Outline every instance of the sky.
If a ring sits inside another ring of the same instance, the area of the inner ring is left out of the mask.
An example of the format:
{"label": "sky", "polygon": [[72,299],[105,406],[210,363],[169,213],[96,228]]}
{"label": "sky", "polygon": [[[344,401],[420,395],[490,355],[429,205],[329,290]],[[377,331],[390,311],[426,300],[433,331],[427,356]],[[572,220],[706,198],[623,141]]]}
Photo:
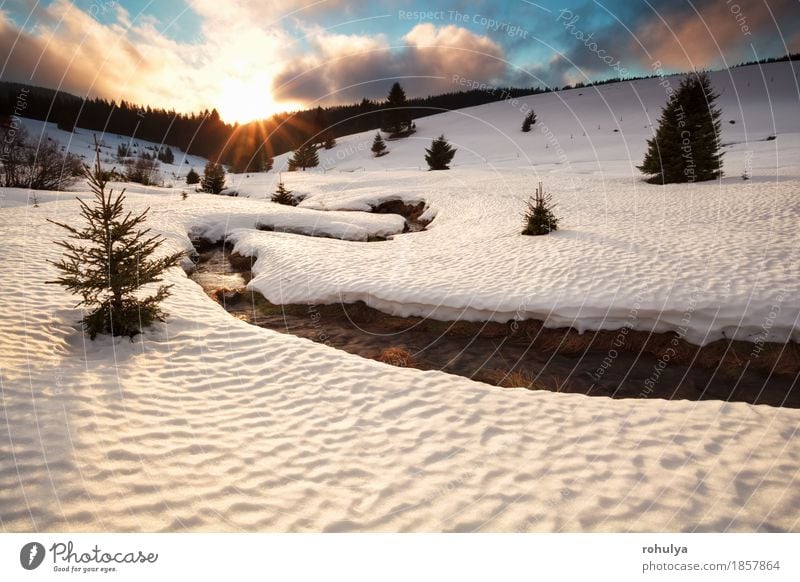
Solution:
{"label": "sky", "polygon": [[299,108],[385,98],[392,83],[398,79],[410,96],[423,96],[481,86],[561,86],[575,82],[653,73],[657,66],[672,72],[723,67],[745,61],[800,51],[800,0],[507,0],[366,0],[0,0],[0,80],[23,82],[87,96],[121,100],[186,112],[216,108],[226,122],[244,122]]}

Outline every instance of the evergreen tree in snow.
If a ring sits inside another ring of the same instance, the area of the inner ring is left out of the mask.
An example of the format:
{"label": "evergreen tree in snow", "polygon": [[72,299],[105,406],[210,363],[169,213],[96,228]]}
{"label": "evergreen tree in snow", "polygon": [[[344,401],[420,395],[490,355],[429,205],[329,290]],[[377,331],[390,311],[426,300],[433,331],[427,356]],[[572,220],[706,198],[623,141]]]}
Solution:
{"label": "evergreen tree in snow", "polygon": [[295,171],[299,168],[305,171],[306,168],[318,166],[319,160],[317,150],[315,145],[309,142],[307,142],[295,151],[288,163],[289,171]]}
{"label": "evergreen tree in snow", "polygon": [[405,93],[400,84],[396,81],[392,86],[388,96],[381,129],[393,137],[406,137],[412,133],[412,126]]}
{"label": "evergreen tree in snow", "polygon": [[376,158],[388,154],[387,148],[384,141],[381,136],[380,132],[376,132],[371,149]]}
{"label": "evergreen tree in snow", "polygon": [[532,110],[527,113],[524,119],[522,126],[522,132],[530,132],[532,127],[536,122],[536,113]]}
{"label": "evergreen tree in snow", "polygon": [[720,111],[715,104],[718,95],[714,93],[707,73],[692,73],[682,81],[679,88],[671,98],[662,112],[654,138],[648,140],[648,150],[642,165],[637,168],[650,177],[647,182],[659,184],[703,181],[717,179],[722,175],[722,153],[720,149]]}
{"label": "evergreen tree in snow", "polygon": [[311,129],[311,135],[309,136],[309,141],[320,147],[325,147],[325,143],[327,140],[329,123],[324,109],[319,105],[315,111]]}
{"label": "evergreen tree in snow", "polygon": [[266,146],[262,146],[262,147],[256,154],[256,171],[263,172],[269,172],[273,167],[274,161],[272,157],[267,150]]}
{"label": "evergreen tree in snow", "polygon": [[333,148],[336,144],[336,141],[333,132],[329,130],[326,132],[325,137],[323,144],[324,149],[328,150]]}
{"label": "evergreen tree in snow", "polygon": [[209,161],[206,165],[204,170],[204,174],[200,182],[201,188],[204,192],[215,194],[221,193],[225,185],[225,169],[221,164]]}
{"label": "evergreen tree in snow", "polygon": [[429,166],[429,170],[448,170],[451,162],[457,150],[452,148],[443,135],[433,141],[430,149],[426,149],[425,159]]}
{"label": "evergreen tree in snow", "polygon": [[286,189],[283,182],[281,180],[276,191],[272,196],[271,201],[280,204],[292,206],[297,206],[298,202],[292,195],[292,192]]}
{"label": "evergreen tree in snow", "polygon": [[186,179],[186,184],[191,185],[198,184],[200,181],[200,177],[198,173],[191,167],[190,170],[187,174]]}
{"label": "evergreen tree in snow", "polygon": [[124,190],[114,197],[113,191],[106,192],[107,181],[100,165],[99,149],[96,145],[96,158],[94,168],[84,167],[84,174],[94,195],[94,203],[88,203],[78,198],[85,226],[75,227],[55,221],[51,222],[69,231],[70,235],[67,240],[56,243],[66,251],[61,260],[52,263],[62,274],[51,283],[58,284],[82,298],[78,305],[90,311],[81,321],[92,340],[100,333],[110,333],[115,336],[134,336],[155,321],[165,317],[159,306],[169,294],[170,285],[159,285],[153,294],[144,296],[141,289],[146,285],[160,283],[165,270],[178,265],[184,253],[178,252],[165,255],[158,258],[152,258],[164,241],[162,237],[150,234],[150,230],[142,227],[149,209],[135,216],[124,208]]}
{"label": "evergreen tree in snow", "polygon": [[174,154],[170,147],[167,147],[159,149],[157,156],[158,160],[163,163],[170,164],[174,164]]}
{"label": "evergreen tree in snow", "polygon": [[527,208],[524,217],[524,226],[523,235],[545,235],[558,229],[558,221],[553,212],[555,206],[551,201],[551,194],[544,194],[542,183],[540,182],[535,194],[527,203]]}

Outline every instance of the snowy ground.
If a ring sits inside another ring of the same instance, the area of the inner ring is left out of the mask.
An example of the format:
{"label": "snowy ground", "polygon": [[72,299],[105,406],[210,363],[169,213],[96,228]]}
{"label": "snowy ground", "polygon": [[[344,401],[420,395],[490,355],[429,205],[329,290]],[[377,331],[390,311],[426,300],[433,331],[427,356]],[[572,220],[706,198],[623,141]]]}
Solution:
{"label": "snowy ground", "polygon": [[[77,220],[77,204],[63,193],[40,198],[40,208],[31,208],[27,191],[6,190],[0,214],[0,263],[4,277],[0,293],[0,397],[0,525],[7,530],[203,530],[570,531],[799,530],[800,411],[718,402],[622,401],[491,387],[441,373],[395,368],[235,320],[178,269],[167,276],[175,287],[165,306],[171,318],[132,341],[103,338],[91,343],[80,331],[73,297],[50,285],[60,232],[44,219]],[[500,320],[537,315],[555,326],[618,327],[626,322],[659,330],[687,326],[694,341],[767,332],[770,339],[798,338],[800,287],[796,257],[800,183],[800,129],[797,115],[767,129],[765,106],[745,100],[748,137],[777,132],[778,139],[735,144],[724,159],[729,176],[720,184],[660,187],[643,184],[631,169],[644,151],[643,137],[624,134],[625,147],[575,148],[571,163],[482,162],[435,174],[409,168],[431,136],[445,131],[461,150],[487,148],[504,155],[501,146],[458,134],[449,114],[419,121],[418,141],[389,142],[392,153],[362,172],[339,171],[363,161],[344,159],[337,169],[283,175],[289,189],[307,196],[299,209],[280,207],[264,200],[274,189],[275,175],[232,176],[231,184],[249,199],[192,194],[182,202],[179,189],[129,187],[131,207],[152,206],[151,225],[167,237],[170,248],[189,248],[189,236],[233,237],[239,251],[258,255],[253,285],[273,301],[318,303],[361,299],[386,311]],[[385,242],[358,242],[363,236],[397,231],[398,219],[355,212],[391,198],[427,201],[433,222],[427,232],[400,234]],[[539,179],[555,197],[564,230],[541,239],[519,237],[522,205]],[[257,224],[324,229],[346,241],[253,230]],[[655,79],[637,89],[653,116],[664,97]],[[480,116],[496,129],[510,105],[485,105]],[[539,119],[560,119],[546,105],[566,94],[533,97]],[[636,116],[622,94],[612,102],[613,118]],[[791,103],[790,82],[775,76],[785,87],[773,101],[775,112]],[[597,128],[598,103],[575,115]],[[736,70],[744,85],[758,67]],[[339,140],[335,155],[356,137]],[[622,85],[605,87],[604,92],[629,91]],[[525,137],[514,132],[507,140],[520,144]],[[544,147],[546,135],[530,135]],[[748,166],[749,182],[737,175]]]}

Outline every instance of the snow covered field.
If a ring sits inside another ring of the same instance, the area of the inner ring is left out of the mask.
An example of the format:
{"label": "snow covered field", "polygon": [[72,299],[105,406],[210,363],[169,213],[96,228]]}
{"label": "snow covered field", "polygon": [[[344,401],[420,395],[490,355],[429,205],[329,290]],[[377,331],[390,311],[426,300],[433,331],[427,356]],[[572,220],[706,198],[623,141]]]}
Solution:
{"label": "snow covered field", "polygon": [[[445,374],[395,368],[235,320],[178,269],[167,276],[175,286],[165,305],[170,319],[134,339],[88,341],[80,331],[74,297],[44,282],[54,277],[59,232],[46,218],[76,222],[79,208],[69,193],[39,195],[40,208],[28,206],[28,191],[6,189],[0,212],[0,263],[4,275],[0,296],[0,434],[0,524],[5,530],[538,531],[799,531],[800,410],[715,402],[617,400],[492,387]],[[342,138],[316,171],[282,174],[289,190],[308,196],[297,209],[268,203],[278,178],[273,174],[229,177],[239,199],[193,193],[183,202],[180,189],[129,187],[131,208],[152,207],[150,225],[168,238],[168,247],[190,249],[189,236],[231,237],[240,252],[258,256],[251,285],[275,303],[319,303],[360,300],[390,313],[497,321],[533,317],[582,329],[615,328],[633,320],[639,329],[682,329],[698,344],[720,337],[800,339],[800,281],[797,258],[800,181],[800,123],[796,77],[770,73],[772,65],[732,70],[736,91],[725,73],[717,73],[727,149],[723,182],[661,187],[644,184],[632,166],[642,161],[648,116],[655,118],[665,97],[657,79],[616,85],[527,98],[554,134],[520,134],[521,113],[505,102],[419,120],[414,138],[388,142],[391,154],[374,161],[357,145],[375,134]],[[547,237],[520,237],[523,203],[541,179],[556,202],[563,229]],[[358,241],[403,230],[398,218],[357,212],[391,198],[428,203],[429,229],[379,242]],[[421,173],[422,149],[442,131],[459,150],[451,172]],[[319,230],[343,240],[255,230],[257,224]]]}

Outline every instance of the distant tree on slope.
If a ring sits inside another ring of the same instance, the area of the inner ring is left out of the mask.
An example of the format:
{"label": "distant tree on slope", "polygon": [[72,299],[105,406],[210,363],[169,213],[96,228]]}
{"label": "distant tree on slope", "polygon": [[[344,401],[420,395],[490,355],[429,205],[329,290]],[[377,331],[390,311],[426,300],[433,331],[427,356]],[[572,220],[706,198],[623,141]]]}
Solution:
{"label": "distant tree on slope", "polygon": [[174,154],[170,147],[166,146],[168,147],[163,147],[158,150],[157,155],[157,159],[163,163],[170,164],[174,164]]}
{"label": "distant tree on slope", "polygon": [[722,154],[720,150],[720,111],[715,104],[718,95],[714,93],[707,73],[692,73],[683,80],[675,94],[669,99],[659,119],[659,125],[653,138],[648,141],[648,149],[642,165],[637,168],[649,177],[648,182],[658,184],[690,182],[718,179],[722,174]]}
{"label": "distant tree on slope", "polygon": [[393,137],[406,137],[412,133],[412,124],[408,108],[407,98],[404,91],[399,83],[395,82],[391,88],[387,98],[386,109],[384,112],[382,125],[381,129]]}
{"label": "distant tree on slope", "polygon": [[387,148],[384,141],[381,136],[380,132],[377,132],[373,141],[372,145],[371,150],[376,157],[380,157],[384,155],[388,154]]}
{"label": "distant tree on slope", "polygon": [[198,184],[200,181],[200,177],[198,173],[191,167],[190,170],[187,174],[186,179],[186,184],[191,185]]}
{"label": "distant tree on slope", "polygon": [[221,193],[224,188],[225,182],[225,169],[221,164],[209,161],[206,165],[204,171],[204,175],[200,181],[201,189],[205,192],[215,194]]}
{"label": "distant tree on slope", "polygon": [[439,138],[434,139],[430,149],[426,149],[425,159],[429,166],[429,170],[448,170],[451,162],[457,150],[452,147],[442,134]]}
{"label": "distant tree on slope", "polygon": [[319,159],[316,146],[309,142],[307,142],[295,151],[288,163],[289,171],[295,171],[299,168],[304,171],[310,167],[316,167],[319,163]]}
{"label": "distant tree on slope", "polygon": [[84,166],[84,174],[94,195],[94,204],[79,200],[86,225],[80,228],[49,220],[70,232],[69,240],[56,243],[66,251],[61,260],[52,263],[62,274],[50,283],[62,285],[69,291],[82,297],[78,304],[92,311],[81,320],[92,340],[100,333],[132,337],[157,320],[162,320],[165,316],[159,305],[169,294],[170,285],[161,285],[150,296],[143,296],[141,290],[145,285],[160,283],[166,270],[178,265],[184,253],[176,252],[156,259],[152,258],[164,241],[163,237],[150,235],[150,229],[141,229],[149,209],[135,216],[124,209],[124,190],[115,197],[112,190],[106,193],[106,173],[101,168],[97,147],[94,169]]}
{"label": "distant tree on slope", "polygon": [[525,117],[522,126],[522,132],[530,132],[532,127],[536,122],[536,116],[535,112],[531,109]]}

